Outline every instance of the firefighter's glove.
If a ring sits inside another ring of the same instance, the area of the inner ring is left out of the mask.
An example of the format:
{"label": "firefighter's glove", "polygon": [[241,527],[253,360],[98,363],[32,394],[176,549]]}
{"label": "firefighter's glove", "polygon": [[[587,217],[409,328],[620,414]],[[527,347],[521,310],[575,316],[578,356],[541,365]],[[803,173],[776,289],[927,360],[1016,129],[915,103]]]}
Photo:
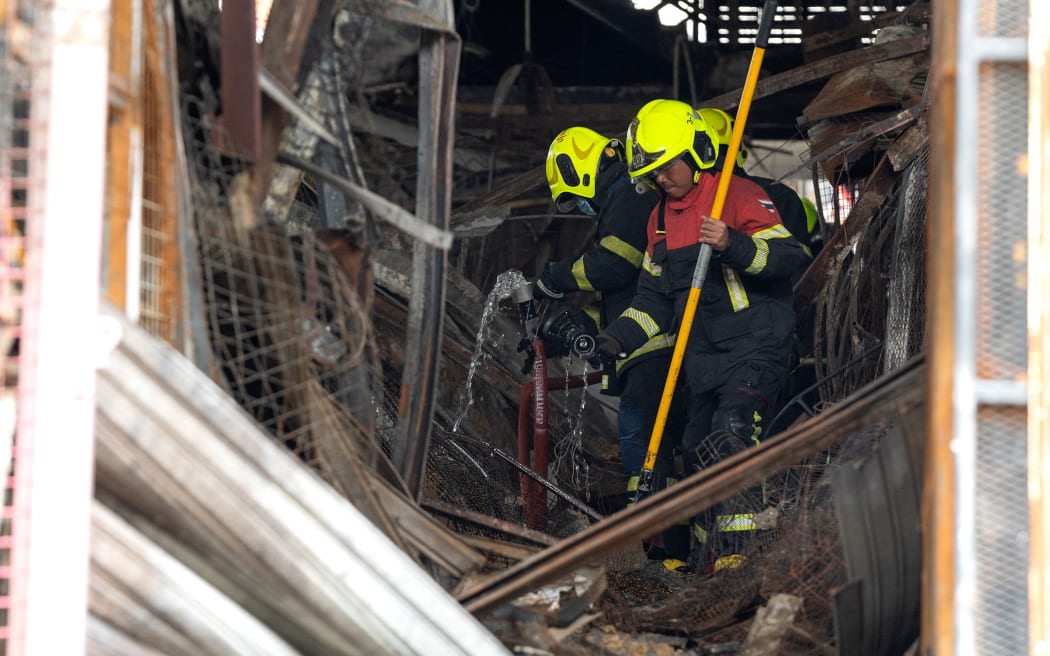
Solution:
{"label": "firefighter's glove", "polygon": [[595,350],[595,357],[604,365],[613,365],[618,360],[626,357],[622,344],[615,338],[601,331],[595,338],[596,345]]}
{"label": "firefighter's glove", "polygon": [[533,297],[538,300],[558,300],[564,298],[564,292],[560,291],[554,281],[553,269],[555,262],[548,262],[545,266],[542,273],[533,284]]}
{"label": "firefighter's glove", "polygon": [[528,337],[524,337],[519,342],[517,346],[517,351],[520,353],[524,353],[524,360],[521,370],[522,374],[527,375],[532,371],[535,358],[535,352],[531,341]]}

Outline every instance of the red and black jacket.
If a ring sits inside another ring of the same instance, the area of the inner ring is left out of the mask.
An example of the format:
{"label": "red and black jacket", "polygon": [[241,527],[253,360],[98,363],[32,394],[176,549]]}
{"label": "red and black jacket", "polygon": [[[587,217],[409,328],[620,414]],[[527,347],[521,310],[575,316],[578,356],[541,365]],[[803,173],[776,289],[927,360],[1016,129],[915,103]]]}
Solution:
{"label": "red and black jacket", "polygon": [[[689,378],[695,394],[718,383],[726,369],[741,361],[753,360],[783,362],[786,368],[794,326],[791,279],[808,257],[783,223],[772,201],[757,184],[739,176],[732,177],[721,217],[729,229],[730,245],[723,251],[713,253],[703,286],[687,349],[688,356],[708,356],[702,371],[690,371]],[[696,186],[683,199],[664,198],[652,211],[648,225],[648,240],[637,292],[630,305],[605,331],[620,341],[628,352],[661,332],[677,332],[677,324],[685,309],[700,245],[697,240],[703,216],[710,215],[720,174],[702,174]]]}

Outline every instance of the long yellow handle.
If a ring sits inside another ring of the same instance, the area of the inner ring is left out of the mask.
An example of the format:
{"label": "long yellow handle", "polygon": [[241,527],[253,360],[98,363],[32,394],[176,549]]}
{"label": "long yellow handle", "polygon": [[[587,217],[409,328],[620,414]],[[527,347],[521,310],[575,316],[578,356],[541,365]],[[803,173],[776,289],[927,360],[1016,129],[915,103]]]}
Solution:
{"label": "long yellow handle", "polygon": [[[711,246],[705,243],[701,248],[683,315],[680,323],[672,358],[639,480],[639,493],[650,486],[655,464],[696,311],[711,254]],[[764,54],[769,32],[776,9],[776,0],[766,0],[759,30],[724,162],[710,216],[720,220],[732,175],[733,167],[738,153]]]}

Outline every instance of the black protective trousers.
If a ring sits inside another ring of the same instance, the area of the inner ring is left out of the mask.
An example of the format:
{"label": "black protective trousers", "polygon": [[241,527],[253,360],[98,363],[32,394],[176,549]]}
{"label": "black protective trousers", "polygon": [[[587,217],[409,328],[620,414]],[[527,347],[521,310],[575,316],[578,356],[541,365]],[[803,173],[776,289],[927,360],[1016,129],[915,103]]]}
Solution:
{"label": "black protective trousers", "polygon": [[[748,361],[735,366],[726,373],[721,384],[703,391],[690,393],[688,403],[688,422],[684,430],[681,448],[683,463],[687,474],[702,470],[757,444],[764,437],[763,426],[769,421],[786,377],[786,370],[782,366],[756,361]],[[701,554],[710,547],[714,557],[740,552],[752,531],[729,533],[715,531],[719,518],[749,516],[761,509],[765,502],[765,486],[761,485],[722,502],[697,516],[694,521],[700,528],[694,535],[715,536],[713,543],[694,545],[702,551],[693,553],[694,567],[707,558]]]}

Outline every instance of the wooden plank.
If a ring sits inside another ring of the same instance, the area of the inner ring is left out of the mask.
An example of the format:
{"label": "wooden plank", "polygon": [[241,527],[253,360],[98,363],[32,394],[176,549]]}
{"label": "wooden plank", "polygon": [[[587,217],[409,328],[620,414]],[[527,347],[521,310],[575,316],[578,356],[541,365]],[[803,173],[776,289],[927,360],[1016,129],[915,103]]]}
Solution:
{"label": "wooden plank", "polygon": [[[820,144],[834,142],[825,148],[817,148],[817,152],[793,170],[781,176],[782,179],[789,178],[809,169],[818,162],[830,169],[834,169],[834,163],[827,161],[846,153],[851,153],[851,162],[857,160],[856,150],[875,139],[906,126],[925,114],[928,108],[928,98],[904,110],[873,123],[864,123],[862,119],[853,118],[843,123],[847,127],[836,130],[834,134],[844,135],[837,139],[821,139]],[[822,123],[834,127],[835,123],[827,120]],[[834,175],[827,176],[833,180]],[[849,125],[855,126],[860,129],[855,129]]]}
{"label": "wooden plank", "polygon": [[807,35],[803,40],[803,50],[808,53],[826,48],[830,46],[869,35],[874,30],[891,25],[903,23],[910,21],[924,21],[930,17],[930,2],[915,2],[899,12],[888,12],[870,21],[858,21],[843,29],[820,32]]}
{"label": "wooden plank", "polygon": [[[754,91],[753,99],[760,99],[791,88],[830,76],[834,74],[860,65],[902,57],[927,49],[929,45],[929,37],[924,35],[895,41],[882,45],[868,47],[829,57],[759,80]],[[728,111],[738,105],[741,95],[742,89],[738,89],[701,102],[701,106],[721,108]]]}
{"label": "wooden plank", "polygon": [[378,499],[400,530],[404,539],[418,551],[453,574],[458,579],[486,565],[486,558],[476,551],[467,547],[471,542],[464,536],[457,536],[428,515],[420,512],[420,508],[394,489],[386,482],[374,477],[369,481]]}
{"label": "wooden plank", "polygon": [[465,535],[461,537],[466,543],[477,549],[515,562],[523,560],[533,555],[538,549],[535,547],[531,547],[478,536]]}
{"label": "wooden plank", "polygon": [[456,519],[461,520],[526,540],[544,546],[551,546],[557,542],[557,538],[515,523],[453,506],[444,502],[433,500],[427,500],[422,504],[425,508]]}
{"label": "wooden plank", "polygon": [[87,623],[87,653],[93,656],[125,656],[132,654],[139,656],[166,656],[166,652],[161,652],[145,645],[113,627],[113,626],[93,615],[89,615]]}
{"label": "wooden plank", "polygon": [[[88,610],[112,627],[166,653],[192,653],[202,656],[236,654],[270,654],[274,656],[292,656],[298,653],[262,623],[121,519],[115,512],[96,501],[92,509],[91,586],[92,594]],[[107,602],[93,607],[92,601],[104,598]]]}
{"label": "wooden plank", "polygon": [[955,626],[955,499],[956,495],[953,410],[955,331],[955,176],[956,102],[959,49],[974,44],[960,44],[958,32],[960,21],[958,3],[941,1],[936,4],[937,20],[930,23],[933,47],[931,77],[930,154],[931,162],[927,202],[929,246],[928,260],[926,353],[930,364],[926,381],[929,397],[927,432],[928,437],[924,481],[925,497],[923,511],[923,585],[921,643],[920,654],[953,654],[959,648],[954,644]]}
{"label": "wooden plank", "polygon": [[166,35],[160,18],[165,12],[168,0],[145,0],[145,61],[147,82],[144,92],[145,157],[143,180],[143,250],[158,260],[153,272],[157,277],[156,301],[149,307],[144,306],[144,324],[147,320],[152,333],[171,344],[178,346],[185,328],[180,325],[183,309],[180,279],[182,267],[194,266],[184,260],[179,246],[178,221],[179,203],[176,192],[178,185],[175,119],[169,97],[178,93],[176,77],[167,65],[169,57]]}
{"label": "wooden plank", "polygon": [[803,108],[802,115],[807,122],[890,106],[908,105],[919,100],[923,90],[914,88],[912,83],[916,78],[924,76],[929,66],[929,59],[925,52],[888,61],[864,64],[838,73],[830,78],[818,94]]}
{"label": "wooden plank", "polygon": [[[268,19],[267,28],[260,49],[260,66],[269,72],[281,86],[296,92],[304,53],[309,35],[318,14],[319,5],[322,0],[274,2]],[[261,206],[269,191],[277,154],[279,150],[287,113],[273,102],[263,98],[261,107],[262,115],[260,156],[251,173],[252,197],[254,206]]]}
{"label": "wooden plank", "polygon": [[[132,78],[133,59],[130,54],[138,49],[132,47],[133,37],[141,36],[133,31],[132,0],[113,0],[110,17],[110,53],[109,58],[110,96],[106,146],[106,213],[103,281],[106,298],[117,307],[127,309],[127,288],[128,226],[132,211],[135,168],[132,155],[142,155],[142,136],[140,88]],[[133,140],[133,134],[137,135],[137,142]]]}
{"label": "wooden plank", "polygon": [[[314,636],[328,632],[341,636],[319,651],[315,645],[305,649],[310,653],[507,653],[504,647],[358,512],[295,457],[266,434],[222,390],[178,354],[122,320],[123,339],[98,377],[97,483],[101,490],[141,515],[165,526],[225,579],[215,586],[245,605],[294,646],[312,645]],[[236,590],[223,589],[231,582],[239,584]],[[404,631],[406,620],[414,630]]]}
{"label": "wooden plank", "polygon": [[886,152],[894,171],[899,172],[906,168],[914,159],[918,155],[928,148],[929,142],[929,132],[925,113],[895,141]]}

